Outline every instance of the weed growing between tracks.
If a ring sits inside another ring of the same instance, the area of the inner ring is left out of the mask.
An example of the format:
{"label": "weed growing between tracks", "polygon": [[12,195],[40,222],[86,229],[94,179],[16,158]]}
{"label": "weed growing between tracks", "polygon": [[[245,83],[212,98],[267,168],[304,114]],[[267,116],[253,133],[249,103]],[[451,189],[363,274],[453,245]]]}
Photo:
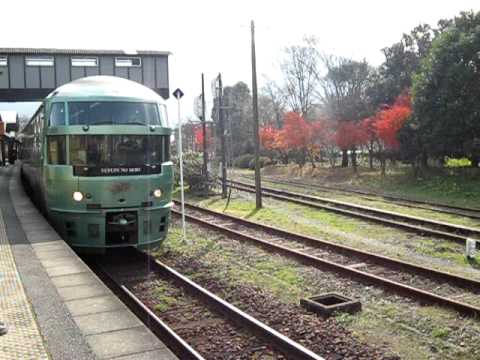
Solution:
{"label": "weed growing between tracks", "polygon": [[287,336],[328,359],[386,359],[393,360],[399,358],[393,354],[385,355],[385,350],[366,345],[359,341],[333,320],[322,320],[304,310],[296,305],[300,296],[306,292],[302,277],[295,263],[262,251],[258,252],[255,247],[235,242],[225,241],[224,237],[209,231],[207,236],[195,227],[189,227],[189,237],[195,241],[188,243],[181,241],[179,229],[174,224],[169,235],[168,244],[159,252],[155,254],[164,262],[178,269],[201,285]]}
{"label": "weed growing between tracks", "polygon": [[[188,274],[196,281],[206,286],[213,286],[213,291],[223,297],[235,302],[235,292],[240,291],[247,292],[262,291],[273,312],[284,313],[283,307],[277,304],[288,304],[287,309],[297,309],[298,298],[330,291],[336,291],[361,300],[363,305],[362,313],[354,315],[338,315],[336,321],[321,322],[317,327],[321,331],[327,330],[333,334],[344,333],[337,325],[339,323],[349,330],[355,340],[378,346],[388,353],[387,348],[407,359],[477,359],[480,355],[477,344],[480,333],[480,325],[478,321],[461,318],[457,313],[431,306],[421,306],[410,300],[385,293],[380,289],[355,282],[333,274],[302,265],[284,257],[266,252],[254,246],[229,239],[217,233],[203,229],[191,224],[188,225],[188,237],[191,243],[183,243],[181,239],[178,224],[174,222],[164,247],[157,255],[164,261]],[[244,304],[237,299],[236,305],[241,308]],[[340,337],[339,344],[349,340]],[[302,328],[309,324],[305,319]],[[229,285],[218,287],[218,283]]]}
{"label": "weed growing between tracks", "polygon": [[[399,229],[373,223],[321,210],[268,198],[264,198],[264,207],[259,211],[255,209],[253,195],[249,193],[234,191],[226,213],[232,215],[278,227],[291,231],[319,238],[407,261],[437,269],[480,280],[480,272],[477,264],[473,261],[467,262],[463,255],[464,251],[463,246],[450,241],[423,236]],[[199,205],[217,211],[224,211],[226,201],[217,196],[206,199],[190,197],[188,201],[193,201]]]}

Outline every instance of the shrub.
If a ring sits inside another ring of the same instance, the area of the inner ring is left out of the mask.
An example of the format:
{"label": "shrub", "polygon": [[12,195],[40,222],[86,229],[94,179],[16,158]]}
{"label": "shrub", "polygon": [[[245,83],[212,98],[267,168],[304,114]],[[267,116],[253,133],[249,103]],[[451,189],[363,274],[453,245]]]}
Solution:
{"label": "shrub", "polygon": [[[192,151],[183,153],[183,172],[184,182],[189,185],[190,191],[197,193],[207,193],[212,184],[215,180],[212,174],[209,174],[209,180],[208,184],[202,174],[203,160],[202,154],[198,152],[190,152]],[[179,164],[178,159],[176,156],[171,158],[175,165],[174,174],[175,177],[174,182],[178,185],[180,180],[179,171]]]}
{"label": "shrub", "polygon": [[241,155],[235,158],[233,162],[233,166],[239,168],[244,169],[248,169],[251,161],[254,157],[254,155],[250,154],[243,154],[245,155]]}
{"label": "shrub", "polygon": [[445,163],[445,167],[450,168],[466,167],[470,167],[472,164],[472,163],[469,159],[465,158],[448,158],[447,156]]}
{"label": "shrub", "polygon": [[[274,164],[275,162],[271,159],[267,157],[260,156],[259,158],[260,168],[262,168],[266,166]],[[252,158],[250,162],[249,163],[249,168],[253,170],[255,167],[255,158]]]}

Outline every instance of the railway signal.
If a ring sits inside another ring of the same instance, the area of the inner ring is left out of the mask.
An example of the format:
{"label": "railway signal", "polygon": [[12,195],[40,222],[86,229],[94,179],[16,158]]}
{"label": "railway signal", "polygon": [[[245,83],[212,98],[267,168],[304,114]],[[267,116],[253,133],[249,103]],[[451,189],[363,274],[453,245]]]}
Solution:
{"label": "railway signal", "polygon": [[183,170],[183,162],[182,139],[182,126],[180,106],[180,100],[184,95],[181,89],[177,88],[173,93],[173,96],[177,99],[178,109],[178,126],[179,130],[178,135],[179,138],[178,141],[179,167],[180,171],[180,181],[181,203],[182,227],[182,236],[185,241],[186,237],[185,213],[184,202],[184,193]]}

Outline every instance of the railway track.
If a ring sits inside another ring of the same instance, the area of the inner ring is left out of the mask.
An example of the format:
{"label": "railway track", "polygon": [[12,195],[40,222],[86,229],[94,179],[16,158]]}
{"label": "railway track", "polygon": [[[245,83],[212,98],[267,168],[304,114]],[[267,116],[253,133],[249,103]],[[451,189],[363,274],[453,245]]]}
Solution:
{"label": "railway track", "polygon": [[[206,209],[190,204],[186,204],[186,219],[197,224],[215,230],[242,241],[247,241],[271,251],[277,252],[294,258],[306,264],[331,271],[367,283],[382,287],[388,290],[419,301],[438,305],[455,310],[464,315],[480,317],[480,281],[474,280],[368,252],[291,232]],[[173,214],[180,214],[174,208]]]}
{"label": "railway track", "polygon": [[[480,229],[438,221],[398,213],[394,212],[332,199],[299,193],[276,189],[269,187],[262,187],[262,193],[266,196],[281,200],[337,213],[344,215],[399,228],[424,235],[431,235],[459,243],[464,245],[468,237],[480,240]],[[233,188],[252,193],[256,190],[254,185],[242,182],[230,180],[229,182]]]}
{"label": "railway track", "polygon": [[[256,358],[297,359],[321,360],[323,358],[210,292],[178,272],[146,254],[132,250],[127,252],[117,252],[115,257],[90,260],[89,263],[114,292],[137,314],[142,321],[182,359],[227,358],[245,359]],[[164,313],[167,320],[162,322],[151,309],[153,300],[146,295],[161,280],[161,295],[175,293],[175,309]],[[197,346],[204,351],[195,350]]]}
{"label": "railway track", "polygon": [[[380,194],[360,190],[348,189],[338,187],[315,184],[300,182],[301,181],[271,179],[263,177],[262,181],[274,184],[285,185],[291,185],[311,189],[317,189],[321,191],[342,193],[349,195],[353,194],[358,195],[364,199],[369,201],[373,201],[377,198],[381,198],[385,200],[405,207],[423,209],[453,215],[461,216],[476,219],[480,219],[480,209],[442,204],[429,201],[424,201],[399,197],[390,195]],[[252,181],[254,180],[251,177],[244,175],[239,176],[243,178]]]}

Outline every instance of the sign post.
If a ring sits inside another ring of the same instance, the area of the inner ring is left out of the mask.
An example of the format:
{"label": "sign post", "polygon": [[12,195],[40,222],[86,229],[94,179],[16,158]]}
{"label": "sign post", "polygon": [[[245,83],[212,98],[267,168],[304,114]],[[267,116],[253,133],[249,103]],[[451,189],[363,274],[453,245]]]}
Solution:
{"label": "sign post", "polygon": [[182,138],[182,124],[180,110],[180,100],[184,94],[178,87],[173,93],[173,96],[177,99],[178,109],[178,127],[179,131],[178,132],[179,136],[178,143],[179,165],[180,173],[180,180],[181,202],[182,226],[182,235],[184,242],[186,239],[186,232],[185,217],[184,194],[183,171],[183,161]]}

